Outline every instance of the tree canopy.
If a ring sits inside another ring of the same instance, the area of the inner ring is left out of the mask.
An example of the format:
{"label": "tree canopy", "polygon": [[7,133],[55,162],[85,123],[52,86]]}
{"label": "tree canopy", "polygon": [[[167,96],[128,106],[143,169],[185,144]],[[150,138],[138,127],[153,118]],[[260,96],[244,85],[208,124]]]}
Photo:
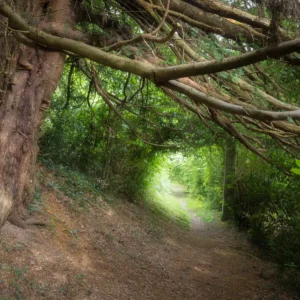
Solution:
{"label": "tree canopy", "polygon": [[[131,75],[140,78],[140,90],[144,89],[150,82],[181,107],[196,114],[200,122],[210,128],[213,123],[235,137],[239,142],[265,160],[270,161],[269,157],[265,154],[270,142],[265,136],[271,137],[280,147],[295,156],[299,149],[299,128],[300,110],[298,105],[299,85],[299,17],[300,5],[297,0],[241,1],[198,1],[170,0],[152,1],[141,0],[121,1],[113,0],[59,1],[43,1],[43,15],[36,15],[28,9],[21,13],[22,1],[9,2],[0,0],[0,14],[5,17],[2,23],[20,43],[46,51],[61,51],[69,56],[68,62],[72,65],[69,76],[77,68],[91,83],[91,88],[95,89],[106,104],[126,123],[131,126],[122,115],[120,107],[132,108],[132,99],[126,95],[126,89]],[[124,72],[128,74],[122,83],[123,95],[111,89],[107,90],[102,83],[103,66]],[[53,14],[60,9],[68,18],[63,18],[53,21]],[[135,132],[138,138],[144,139]]]}

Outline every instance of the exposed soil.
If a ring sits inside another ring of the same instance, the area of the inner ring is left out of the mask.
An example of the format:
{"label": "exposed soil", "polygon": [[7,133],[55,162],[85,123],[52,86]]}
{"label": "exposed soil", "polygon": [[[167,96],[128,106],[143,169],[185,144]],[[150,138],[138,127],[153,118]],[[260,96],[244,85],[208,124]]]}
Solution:
{"label": "exposed soil", "polygon": [[[190,231],[185,231],[171,224],[149,215],[146,210],[132,204],[121,202],[109,205],[100,199],[98,204],[81,211],[72,209],[69,198],[58,194],[55,190],[44,188],[43,197],[45,204],[44,212],[41,216],[49,219],[49,226],[23,230],[8,224],[0,231],[0,299],[59,299],[136,300],[151,299],[160,300],[199,299],[203,300],[230,299],[255,299],[259,300],[298,299],[276,283],[276,273],[273,266],[257,257],[257,253],[251,247],[243,234],[221,223],[203,223],[196,215],[189,211],[192,219],[192,227]],[[184,203],[184,195],[179,186],[174,194]]]}

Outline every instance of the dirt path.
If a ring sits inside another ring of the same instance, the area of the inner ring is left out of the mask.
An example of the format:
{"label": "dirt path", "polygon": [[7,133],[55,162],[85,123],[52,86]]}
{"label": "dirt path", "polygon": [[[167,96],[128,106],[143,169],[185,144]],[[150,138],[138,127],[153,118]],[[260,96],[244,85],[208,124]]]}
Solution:
{"label": "dirt path", "polygon": [[[242,234],[219,223],[203,223],[193,213],[188,210],[192,220],[192,230],[184,231],[171,224],[167,224],[152,217],[143,209],[128,203],[121,202],[117,205],[111,206],[102,202],[86,211],[74,211],[69,204],[70,200],[66,197],[59,196],[52,190],[45,189],[42,197],[46,199],[45,212],[50,218],[51,222],[48,228],[34,229],[25,231],[8,224],[0,231],[0,300],[22,299],[33,300],[48,299],[59,300],[63,299],[82,300],[88,299],[101,300],[219,300],[271,300],[298,299],[279,288],[277,284],[271,266],[259,259]],[[174,192],[186,210],[183,191],[179,188]]]}
{"label": "dirt path", "polygon": [[186,211],[190,218],[190,230],[195,231],[196,231],[195,235],[196,233],[204,229],[205,225],[205,223],[201,221],[200,217],[193,211],[188,208],[185,195],[184,187],[177,184],[178,185],[174,185],[171,189],[172,193],[178,200],[179,201],[182,208],[182,209]]}
{"label": "dirt path", "polygon": [[172,189],[173,194],[180,202],[182,208],[190,215],[191,227],[190,231],[180,237],[180,244],[184,245],[177,254],[178,256],[176,268],[178,272],[183,269],[189,281],[192,280],[199,283],[197,289],[199,294],[194,296],[194,298],[183,298],[186,299],[265,299],[298,299],[298,297],[289,295],[279,290],[276,281],[276,269],[274,265],[261,260],[256,252],[248,242],[243,233],[240,233],[220,222],[208,223],[202,222],[199,216],[188,208],[185,197],[184,187],[176,184]]}

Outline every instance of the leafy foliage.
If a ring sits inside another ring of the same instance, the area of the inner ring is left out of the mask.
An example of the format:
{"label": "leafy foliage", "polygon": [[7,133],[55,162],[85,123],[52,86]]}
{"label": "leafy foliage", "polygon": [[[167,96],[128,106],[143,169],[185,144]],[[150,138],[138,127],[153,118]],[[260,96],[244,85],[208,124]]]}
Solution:
{"label": "leafy foliage", "polygon": [[[294,275],[296,270],[300,271],[300,262],[298,253],[300,240],[300,200],[299,177],[287,175],[261,162],[255,157],[249,154],[245,157],[243,150],[240,154],[244,158],[239,160],[237,171],[237,178],[235,206],[235,212],[236,220],[240,226],[247,229],[251,240],[257,244],[279,263],[281,270],[292,271]],[[299,285],[299,282],[295,284]]]}
{"label": "leafy foliage", "polygon": [[222,187],[223,165],[223,152],[221,148],[217,146],[212,146],[210,147],[204,147],[192,152],[192,154],[185,156],[179,155],[173,157],[171,178],[185,185],[191,197],[196,199],[212,209],[220,210],[222,203]]}
{"label": "leafy foliage", "polygon": [[[204,140],[200,140],[199,136],[204,134],[208,140],[211,139],[207,129],[198,126],[197,118],[186,112],[176,105],[166,100],[166,95],[159,91],[151,83],[144,83],[135,76],[126,76],[121,72],[102,68],[102,83],[109,92],[115,94],[118,108],[124,118],[131,124],[131,128],[110,109],[95,92],[93,88],[89,89],[89,82],[87,78],[82,76],[80,69],[72,68],[73,60],[65,69],[61,83],[53,98],[53,107],[48,113],[42,129],[42,137],[40,141],[41,156],[55,164],[67,166],[73,170],[78,170],[92,176],[99,178],[103,188],[108,188],[116,193],[121,192],[134,198],[145,186],[145,178],[148,168],[152,163],[156,153],[163,151],[171,151],[184,144],[188,145],[203,144]],[[150,144],[144,142],[137,137],[136,133],[145,140],[150,142]],[[170,149],[164,147],[168,142]],[[73,77],[70,83],[70,73]],[[85,89],[89,90],[87,95]]]}
{"label": "leafy foliage", "polygon": [[187,213],[182,207],[179,199],[174,195],[173,190],[174,184],[171,180],[170,175],[170,162],[167,154],[163,155],[156,155],[155,159],[152,162],[148,167],[148,172],[146,178],[146,183],[143,194],[142,194],[144,205],[149,209],[155,214],[161,216],[166,219],[174,222],[178,224],[183,228],[188,229],[190,221],[189,217]]}

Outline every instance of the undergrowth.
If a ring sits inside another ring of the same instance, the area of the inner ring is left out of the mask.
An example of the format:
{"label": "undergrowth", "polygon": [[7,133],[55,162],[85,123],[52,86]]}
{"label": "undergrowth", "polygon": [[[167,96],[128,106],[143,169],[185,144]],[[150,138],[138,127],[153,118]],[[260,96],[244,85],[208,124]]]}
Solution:
{"label": "undergrowth", "polygon": [[212,209],[209,203],[200,199],[195,198],[191,197],[188,197],[187,202],[187,207],[191,210],[193,211],[200,217],[201,221],[206,222],[213,222],[219,220],[221,216],[221,212]]}
{"label": "undergrowth", "polygon": [[144,200],[144,205],[151,211],[156,215],[160,216],[165,219],[173,222],[179,225],[181,228],[188,229],[190,225],[190,219],[188,214],[182,207],[179,199],[172,194],[172,186],[174,185],[171,181],[169,177],[168,168],[168,163],[165,157],[162,156],[157,158],[158,161],[155,168],[153,168],[152,173],[150,172],[148,176],[147,183],[143,196]]}
{"label": "undergrowth", "polygon": [[[47,168],[47,170],[51,171],[53,176],[51,180],[50,176],[44,183],[47,187],[52,188],[61,193],[67,196],[75,202],[71,203],[76,207],[86,208],[90,204],[96,203],[99,197],[105,198],[102,192],[100,183],[96,180],[78,171],[73,170],[65,166],[53,164],[51,160],[42,160],[42,164]],[[37,208],[38,202],[39,201],[35,199],[30,207],[31,211]],[[38,200],[40,197],[40,193],[37,189],[35,193]],[[111,200],[108,196],[105,200]]]}
{"label": "undergrowth", "polygon": [[[102,192],[101,182],[82,173],[65,166],[55,164],[50,160],[40,160],[41,164],[46,167],[47,171],[39,171],[44,173],[38,175],[39,181],[43,181],[44,186],[54,189],[58,193],[58,197],[65,195],[74,201],[71,204],[73,209],[86,208],[91,204],[96,203],[99,197],[111,205],[118,202],[119,198],[112,194]],[[147,183],[142,201],[144,207],[150,211],[155,215],[174,222],[183,228],[188,229],[190,221],[188,215],[182,208],[178,199],[172,195],[170,188],[172,184],[171,183],[166,172],[159,172],[155,169],[154,173],[146,179]],[[41,192],[39,188],[36,188],[34,199],[28,208],[29,212],[33,212],[39,210],[42,205]],[[50,170],[51,175],[47,174]]]}
{"label": "undergrowth", "polygon": [[172,195],[166,192],[162,193],[162,192],[155,191],[146,197],[146,205],[154,214],[162,217],[166,219],[174,222],[184,229],[189,229],[190,225],[190,219],[188,214],[182,208],[178,199]]}

